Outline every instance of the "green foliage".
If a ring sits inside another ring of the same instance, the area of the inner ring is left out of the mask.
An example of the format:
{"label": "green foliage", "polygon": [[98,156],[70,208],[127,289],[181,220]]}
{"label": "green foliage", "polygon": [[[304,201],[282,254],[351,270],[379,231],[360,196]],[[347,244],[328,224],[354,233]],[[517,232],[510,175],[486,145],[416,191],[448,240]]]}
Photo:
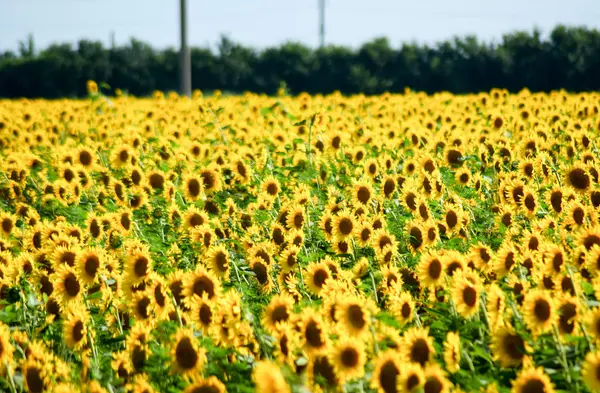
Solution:
{"label": "green foliage", "polygon": [[[345,94],[363,93],[372,94],[403,91],[405,87],[430,93],[441,91],[460,93],[487,91],[494,87],[503,87],[514,92],[526,87],[533,91],[547,91],[563,88],[572,91],[591,91],[600,89],[600,78],[597,70],[600,63],[600,31],[590,28],[557,26],[545,40],[538,31],[506,33],[498,44],[487,44],[471,36],[440,42],[433,46],[405,43],[394,49],[386,38],[378,38],[356,49],[334,46],[313,49],[299,43],[290,42],[259,51],[243,46],[223,36],[216,52],[206,48],[191,48],[193,88],[208,91],[220,90],[230,92],[252,91],[273,94],[281,87],[293,94],[305,91],[311,93],[330,93],[337,90]],[[148,95],[155,90],[168,91],[178,89],[178,52],[172,48],[157,50],[135,39],[123,46],[104,48],[101,42],[82,40],[75,46],[68,44],[55,44],[37,53],[31,37],[27,43],[22,43],[20,53],[0,52],[0,97],[43,97],[50,98],[84,96],[86,80],[105,82],[104,89],[113,86],[134,95]]]}

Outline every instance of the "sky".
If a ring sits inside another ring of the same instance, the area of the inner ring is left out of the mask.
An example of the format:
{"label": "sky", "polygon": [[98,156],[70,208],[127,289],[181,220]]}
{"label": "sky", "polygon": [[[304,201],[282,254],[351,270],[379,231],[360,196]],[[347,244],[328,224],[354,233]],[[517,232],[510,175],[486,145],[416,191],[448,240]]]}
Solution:
{"label": "sky", "polygon": [[[498,42],[504,33],[520,30],[532,31],[535,26],[547,34],[556,24],[577,25],[600,28],[600,0],[360,0],[326,0],[326,43],[356,47],[373,38],[387,36],[394,47],[408,41],[432,44],[445,39],[473,34],[487,42]],[[55,42],[76,42],[81,38],[98,40],[109,46],[113,31],[116,44],[125,44],[133,37],[149,43],[156,48],[179,47],[179,0],[0,0],[0,51],[18,49],[18,42],[33,34],[36,49],[42,49]],[[259,48],[277,45],[287,41],[301,42],[314,47],[318,45],[318,0],[188,0],[188,33],[190,45],[214,48],[223,34],[237,42]]]}

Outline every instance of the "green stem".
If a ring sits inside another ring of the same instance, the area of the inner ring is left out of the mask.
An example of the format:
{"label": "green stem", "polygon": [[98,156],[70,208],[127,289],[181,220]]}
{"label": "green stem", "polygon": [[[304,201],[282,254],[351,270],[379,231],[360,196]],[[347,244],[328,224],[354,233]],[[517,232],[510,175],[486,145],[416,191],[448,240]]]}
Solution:
{"label": "green stem", "polygon": [[8,377],[10,384],[11,393],[17,393],[17,391],[14,380],[12,372],[7,360],[5,360],[5,367],[7,371]]}

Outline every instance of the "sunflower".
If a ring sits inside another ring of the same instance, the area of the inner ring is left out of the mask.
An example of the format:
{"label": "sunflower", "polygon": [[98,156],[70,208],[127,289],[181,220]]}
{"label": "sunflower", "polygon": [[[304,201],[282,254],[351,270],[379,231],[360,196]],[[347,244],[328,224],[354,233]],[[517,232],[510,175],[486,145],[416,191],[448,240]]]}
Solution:
{"label": "sunflower", "polygon": [[504,323],[504,312],[506,307],[505,298],[505,294],[502,290],[496,283],[492,283],[485,289],[487,315],[490,326],[493,329],[500,326]]}
{"label": "sunflower", "polygon": [[274,223],[271,227],[271,239],[277,246],[281,247],[285,245],[285,235],[284,235],[286,230],[283,226],[278,223]]}
{"label": "sunflower", "polygon": [[12,365],[13,361],[13,354],[14,348],[10,341],[11,334],[8,326],[4,324],[0,324],[0,376],[5,372],[5,365]]}
{"label": "sunflower", "polygon": [[321,316],[311,309],[305,309],[300,317],[298,328],[300,333],[301,341],[303,346],[309,354],[315,354],[324,353],[329,346],[329,339],[327,333],[326,326],[323,322]]}
{"label": "sunflower", "polygon": [[189,230],[189,229],[203,226],[209,222],[209,218],[207,213],[191,205],[185,212],[183,217],[184,223],[184,227]]}
{"label": "sunflower", "polygon": [[[370,205],[370,204],[373,199],[375,195],[373,188],[370,182],[364,181],[358,181],[353,184],[352,201],[357,205],[361,205],[366,206]],[[393,193],[393,189],[391,192]]]}
{"label": "sunflower", "polygon": [[276,295],[272,298],[269,304],[266,308],[263,315],[262,320],[263,325],[270,331],[273,332],[279,330],[280,326],[289,322],[293,314],[293,308],[294,302],[290,295],[285,294]]}
{"label": "sunflower", "polygon": [[56,269],[63,265],[66,265],[70,267],[75,267],[75,264],[79,250],[77,246],[73,246],[66,244],[68,245],[60,245],[55,248],[50,258],[53,268]]}
{"label": "sunflower", "polygon": [[293,230],[293,229],[298,230],[302,230],[306,222],[306,219],[303,205],[292,205],[289,209],[286,222],[288,229]]}
{"label": "sunflower", "polygon": [[152,267],[153,263],[148,249],[144,246],[142,249],[132,250],[131,254],[126,258],[124,265],[124,272],[126,276],[127,285],[137,285],[141,283],[149,277],[153,271]]}
{"label": "sunflower", "polygon": [[517,260],[520,259],[516,249],[510,241],[509,241],[504,243],[494,256],[492,260],[492,267],[493,271],[496,275],[496,277],[501,278],[507,276],[517,264]]}
{"label": "sunflower", "polygon": [[167,288],[164,283],[164,279],[160,276],[152,276],[152,284],[149,290],[152,297],[152,302],[154,306],[155,317],[158,319],[165,317],[172,308],[172,302],[167,293]]}
{"label": "sunflower", "polygon": [[566,184],[572,187],[575,191],[580,192],[586,192],[590,188],[591,184],[591,180],[589,175],[585,167],[579,165],[575,165],[565,171],[564,178]]}
{"label": "sunflower", "polygon": [[84,284],[91,285],[97,281],[98,277],[103,273],[103,254],[102,249],[95,247],[89,247],[77,253],[75,264],[78,272],[78,276]]}
{"label": "sunflower", "polygon": [[191,314],[191,318],[205,335],[209,335],[213,328],[217,317],[217,305],[215,302],[211,301],[206,298],[200,298],[196,297],[193,301],[190,312]]}
{"label": "sunflower", "polygon": [[544,253],[544,262],[545,266],[544,271],[547,275],[553,276],[558,275],[565,269],[566,259],[566,255],[564,249],[560,246],[555,245],[547,247]]}
{"label": "sunflower", "polygon": [[600,247],[600,227],[591,227],[586,229],[580,233],[579,238],[579,243],[584,246],[587,251],[590,251],[594,245],[595,245]]}
{"label": "sunflower", "polygon": [[292,365],[294,359],[294,355],[295,351],[299,348],[298,340],[298,336],[294,330],[288,325],[281,325],[279,329],[275,334],[274,353],[275,357],[282,363],[286,363]]}
{"label": "sunflower", "polygon": [[400,381],[398,386],[398,390],[403,393],[413,393],[417,392],[421,390],[425,381],[425,376],[421,367],[417,364],[406,362],[402,364],[400,375],[401,375]]}
{"label": "sunflower", "polygon": [[90,319],[89,313],[85,307],[77,306],[76,307],[68,309],[63,325],[63,333],[67,346],[77,351],[82,350],[86,344],[88,331],[87,325]]}
{"label": "sunflower", "polygon": [[565,220],[563,221],[563,225],[567,228],[572,230],[578,228],[585,226],[589,221],[594,222],[594,211],[588,207],[584,205],[577,199],[573,199],[566,204],[564,211]]}
{"label": "sunflower", "polygon": [[203,189],[206,194],[210,194],[216,192],[220,190],[222,186],[221,173],[214,167],[206,167],[200,171],[199,176],[202,180]]}
{"label": "sunflower", "polygon": [[112,192],[114,196],[116,199],[116,203],[119,205],[125,205],[127,200],[127,197],[126,188],[122,181],[114,181],[111,185]]}
{"label": "sunflower", "polygon": [[424,376],[423,393],[450,393],[451,384],[446,378],[442,369],[437,365],[428,365],[424,370]]}
{"label": "sunflower", "polygon": [[176,372],[188,376],[192,376],[202,371],[203,367],[206,362],[206,354],[204,349],[199,347],[196,338],[191,330],[185,329],[179,329],[176,334],[173,343],[171,354],[173,361],[173,367]]}
{"label": "sunflower", "polygon": [[184,298],[188,306],[193,305],[195,297],[203,298],[205,297],[210,300],[218,298],[221,291],[221,282],[217,277],[206,269],[206,268],[199,264],[193,272],[188,272],[185,276],[182,283]]}
{"label": "sunflower", "polygon": [[578,321],[581,307],[578,300],[571,294],[560,300],[558,308],[558,312],[559,316],[558,324],[559,332],[563,334],[575,335],[577,326],[576,323]]}
{"label": "sunflower", "polygon": [[144,290],[133,293],[133,298],[130,304],[131,309],[130,310],[137,321],[148,323],[154,322],[154,311],[155,305],[153,301],[152,293],[148,290]]}
{"label": "sunflower", "polygon": [[463,224],[467,217],[463,211],[459,207],[455,206],[449,206],[446,210],[443,219],[443,223],[446,228],[446,232],[448,235],[457,233],[463,228]]}
{"label": "sunflower", "polygon": [[378,393],[397,393],[400,380],[403,367],[401,365],[403,364],[400,358],[397,351],[392,350],[388,350],[379,354],[375,360],[375,368],[371,377],[371,387],[377,390]]}
{"label": "sunflower", "polygon": [[445,155],[445,159],[447,164],[452,167],[458,167],[462,166],[463,162],[464,162],[463,157],[461,150],[455,147],[450,147],[452,148],[447,148],[444,155]]}
{"label": "sunflower", "polygon": [[401,324],[405,324],[410,322],[414,318],[415,310],[415,302],[413,297],[410,292],[404,291],[399,292],[391,294],[388,300],[388,308],[394,316]]}
{"label": "sunflower", "polygon": [[352,337],[362,337],[368,334],[371,321],[371,312],[364,299],[357,296],[349,295],[340,300],[340,301],[336,308],[335,315],[338,325]]}
{"label": "sunflower", "polygon": [[420,281],[424,287],[434,287],[443,282],[445,273],[443,258],[435,253],[431,252],[426,254],[421,257],[418,268],[418,275]]}
{"label": "sunflower", "polygon": [[[226,393],[226,387],[216,376],[211,376],[207,378],[199,378],[195,379],[193,383],[187,386],[183,393]],[[284,393],[284,391],[280,392]]]}
{"label": "sunflower", "polygon": [[450,251],[445,251],[445,255],[443,255],[443,262],[445,270],[445,274],[450,277],[452,277],[457,273],[467,268],[465,259],[463,255],[457,251],[453,250],[448,250]]}
{"label": "sunflower", "polygon": [[469,186],[472,178],[471,172],[467,167],[460,169],[454,175],[456,182],[463,186]]}
{"label": "sunflower", "polygon": [[192,201],[197,201],[201,197],[204,190],[203,179],[199,176],[195,174],[190,173],[186,175],[182,178],[183,189],[184,193],[187,200]]}
{"label": "sunflower", "polygon": [[446,336],[446,340],[444,343],[444,351],[443,356],[446,367],[447,370],[452,373],[456,373],[460,368],[460,361],[461,357],[460,348],[460,338],[458,333],[452,332],[448,332]]}
{"label": "sunflower", "polygon": [[3,212],[1,213],[0,214],[0,233],[6,238],[10,237],[11,234],[13,230],[16,226],[16,218],[14,215],[7,212]]}
{"label": "sunflower", "polygon": [[538,289],[526,293],[523,304],[523,314],[526,325],[529,327],[534,334],[539,334],[550,330],[554,324],[558,321],[558,315],[553,298],[549,293]]}
{"label": "sunflower", "polygon": [[426,328],[413,327],[406,331],[403,338],[405,345],[404,349],[406,357],[410,362],[417,363],[423,367],[432,361],[435,353],[435,350],[433,344],[433,339],[428,334],[428,329]]}
{"label": "sunflower", "polygon": [[374,231],[372,238],[372,245],[377,253],[377,250],[381,251],[387,246],[391,246],[392,249],[395,250],[398,248],[398,241],[394,235],[387,231],[383,229],[378,229]]}
{"label": "sunflower", "polygon": [[263,180],[263,182],[261,186],[261,190],[267,198],[272,200],[276,198],[279,194],[281,190],[280,184],[278,180],[271,175]]}
{"label": "sunflower", "polygon": [[321,291],[326,281],[331,278],[331,273],[326,263],[320,262],[311,262],[306,269],[305,278],[305,282],[310,292],[315,295],[320,296]]}
{"label": "sunflower", "polygon": [[408,236],[408,243],[412,252],[415,253],[421,251],[424,245],[427,241],[427,232],[423,225],[413,220],[413,221],[407,223],[406,225]]}
{"label": "sunflower", "polygon": [[272,268],[270,265],[266,264],[264,260],[260,258],[255,258],[250,261],[250,267],[255,276],[255,278],[259,285],[260,293],[267,294],[271,292],[273,288],[273,281],[271,275]]}
{"label": "sunflower", "polygon": [[78,164],[88,169],[94,167],[96,161],[96,157],[94,152],[90,149],[86,147],[80,147],[77,151],[75,156]]}
{"label": "sunflower", "polygon": [[556,187],[557,188],[552,188],[548,194],[546,199],[549,206],[555,214],[559,214],[563,212],[565,202],[565,197],[564,192],[562,188]]}
{"label": "sunflower", "polygon": [[132,148],[126,145],[124,145],[117,149],[113,150],[111,161],[112,165],[118,168],[122,168],[131,165],[135,159],[135,154]]}
{"label": "sunflower", "polygon": [[234,179],[240,184],[245,185],[250,181],[251,177],[251,170],[244,162],[242,158],[238,158],[232,162],[231,167],[232,165],[234,175]]}
{"label": "sunflower", "polygon": [[552,383],[547,374],[545,374],[543,368],[538,368],[528,367],[519,372],[515,380],[513,379],[511,393],[554,393],[554,388]]}
{"label": "sunflower", "polygon": [[600,353],[596,352],[589,352],[586,356],[583,364],[582,371],[582,376],[585,383],[588,388],[591,392],[595,392],[600,391]]}
{"label": "sunflower", "polygon": [[353,340],[349,338],[344,338],[339,341],[331,351],[329,355],[329,360],[335,367],[337,375],[339,375],[343,382],[346,381],[361,377],[364,373],[364,368],[366,361],[366,357],[364,345],[359,341]]}
{"label": "sunflower", "polygon": [[537,197],[534,192],[530,187],[524,187],[523,196],[521,200],[520,205],[525,214],[530,217],[534,216],[536,214],[538,207],[538,201]]}
{"label": "sunflower", "polygon": [[409,210],[413,211],[417,211],[417,202],[419,195],[416,185],[412,184],[407,184],[402,188],[401,197],[402,202]]}
{"label": "sunflower", "polygon": [[221,245],[212,246],[208,249],[206,257],[210,270],[217,276],[222,279],[227,277],[230,268],[229,253],[225,246]]}
{"label": "sunflower", "polygon": [[334,236],[337,240],[341,240],[346,239],[353,236],[356,231],[357,226],[354,219],[353,215],[348,211],[342,210],[333,219],[332,228],[332,232]]}
{"label": "sunflower", "polygon": [[43,365],[41,361],[37,360],[27,360],[21,367],[25,387],[32,393],[40,393],[46,391],[47,387],[50,384],[48,372],[48,368]]}
{"label": "sunflower", "polygon": [[365,161],[365,162],[363,166],[364,173],[371,178],[375,178],[379,173],[380,171],[379,164],[376,158],[370,158]]}
{"label": "sunflower", "polygon": [[63,305],[72,302],[77,302],[82,298],[84,290],[83,284],[78,277],[74,269],[67,265],[60,265],[51,276],[51,280],[56,296],[60,298]]}
{"label": "sunflower", "polygon": [[388,175],[382,181],[381,192],[385,199],[392,199],[394,196],[397,189],[396,179],[392,176]]}
{"label": "sunflower", "polygon": [[333,238],[333,221],[334,217],[330,214],[332,213],[325,212],[321,218],[320,224],[320,228],[322,229],[326,240],[331,241]]}

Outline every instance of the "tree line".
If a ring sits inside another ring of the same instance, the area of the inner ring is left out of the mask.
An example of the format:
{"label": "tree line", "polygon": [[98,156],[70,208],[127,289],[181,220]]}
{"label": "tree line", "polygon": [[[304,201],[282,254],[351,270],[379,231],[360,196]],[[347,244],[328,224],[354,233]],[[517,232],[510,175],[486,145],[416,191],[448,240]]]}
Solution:
{"label": "tree line", "polygon": [[[205,48],[191,48],[193,88],[205,91],[220,90],[235,93],[249,91],[273,94],[284,83],[289,92],[328,93],[338,90],[344,94],[361,93],[371,94],[403,91],[405,87],[424,92],[448,91],[455,93],[471,93],[489,90],[494,87],[502,87],[514,92],[528,87],[531,91],[548,91],[558,89],[573,91],[600,90],[600,31],[585,27],[569,27],[560,25],[544,38],[539,30],[506,34],[496,43],[485,43],[472,36],[458,37],[432,45],[405,43],[394,49],[387,38],[378,38],[355,49],[331,45],[316,49],[292,42],[260,50],[249,48],[222,36],[216,50]],[[52,98],[85,96],[86,81],[91,79],[137,96],[147,95],[156,90],[178,90],[178,50],[173,48],[158,50],[134,38],[126,45],[105,48],[101,42],[82,40],[75,44],[55,44],[37,53],[31,40],[21,44],[19,52],[0,52],[0,98],[39,97]]]}

